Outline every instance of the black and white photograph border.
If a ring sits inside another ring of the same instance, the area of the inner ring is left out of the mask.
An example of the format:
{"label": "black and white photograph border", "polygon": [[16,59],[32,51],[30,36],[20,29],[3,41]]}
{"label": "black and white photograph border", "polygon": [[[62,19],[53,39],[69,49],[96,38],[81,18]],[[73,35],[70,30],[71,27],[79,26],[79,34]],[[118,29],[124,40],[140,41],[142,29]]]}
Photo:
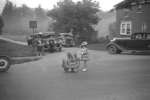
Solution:
{"label": "black and white photograph border", "polygon": [[0,0],[0,100],[149,100],[150,98],[150,23],[150,16],[149,12],[150,8],[150,0]]}

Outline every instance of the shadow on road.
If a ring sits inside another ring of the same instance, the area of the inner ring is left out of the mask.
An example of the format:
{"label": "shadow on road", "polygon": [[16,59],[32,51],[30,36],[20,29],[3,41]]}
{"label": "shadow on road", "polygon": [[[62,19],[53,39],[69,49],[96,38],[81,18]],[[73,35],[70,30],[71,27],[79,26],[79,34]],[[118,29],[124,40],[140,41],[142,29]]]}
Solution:
{"label": "shadow on road", "polygon": [[150,56],[150,52],[138,51],[132,51],[130,52],[124,52],[120,54],[123,55],[137,55],[146,56]]}

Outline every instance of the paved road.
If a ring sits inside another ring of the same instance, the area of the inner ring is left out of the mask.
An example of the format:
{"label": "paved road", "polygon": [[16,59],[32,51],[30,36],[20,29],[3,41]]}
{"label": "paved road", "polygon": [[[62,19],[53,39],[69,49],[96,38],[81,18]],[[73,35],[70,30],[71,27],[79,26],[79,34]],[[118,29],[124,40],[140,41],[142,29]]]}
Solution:
{"label": "paved road", "polygon": [[[64,73],[61,67],[61,59],[65,56],[65,52],[49,54],[42,59],[38,61],[27,63],[15,65],[10,69],[8,73],[0,73],[0,100],[149,100],[150,98],[150,56],[142,55],[130,55],[126,54],[116,55],[111,55],[101,51],[90,51],[90,56],[91,60],[88,65],[89,69],[87,72],[72,73]],[[64,51],[72,50],[74,52],[78,49],[68,49]]]}

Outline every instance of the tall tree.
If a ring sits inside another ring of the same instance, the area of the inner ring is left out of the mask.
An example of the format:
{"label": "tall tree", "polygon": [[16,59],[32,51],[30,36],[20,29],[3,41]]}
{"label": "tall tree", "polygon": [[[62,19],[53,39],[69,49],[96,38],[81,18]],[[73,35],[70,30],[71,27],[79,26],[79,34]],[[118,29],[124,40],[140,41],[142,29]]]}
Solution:
{"label": "tall tree", "polygon": [[93,25],[98,23],[98,16],[96,14],[99,10],[99,6],[97,2],[93,2],[92,0],[83,0],[79,2],[76,3],[71,0],[66,0],[58,2],[56,6],[52,10],[48,12],[48,16],[52,17],[55,21],[53,24],[54,31],[59,32],[68,32],[73,31],[73,34],[76,35],[78,34],[80,37],[85,38],[89,40],[93,33],[95,33],[95,31],[92,26]]}
{"label": "tall tree", "polygon": [[8,16],[12,14],[13,12],[13,7],[14,7],[12,2],[8,0],[7,1],[3,10],[2,15],[3,16]]}

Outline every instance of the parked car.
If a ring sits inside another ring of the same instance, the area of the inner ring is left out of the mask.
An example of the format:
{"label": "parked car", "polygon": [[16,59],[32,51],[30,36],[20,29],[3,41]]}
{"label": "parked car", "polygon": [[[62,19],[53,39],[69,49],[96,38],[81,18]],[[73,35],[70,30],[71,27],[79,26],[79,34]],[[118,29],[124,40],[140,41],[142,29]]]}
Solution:
{"label": "parked car", "polygon": [[4,72],[8,71],[9,67],[10,69],[11,62],[10,58],[8,56],[4,56],[0,55],[0,72]]}
{"label": "parked car", "polygon": [[61,42],[62,40],[62,45],[65,47],[71,47],[75,46],[75,42],[73,36],[73,34],[71,33],[59,33],[58,37],[56,38],[59,39]]}
{"label": "parked car", "polygon": [[134,33],[128,38],[114,38],[110,41],[111,42],[107,44],[106,49],[107,49],[109,53],[114,54],[120,53],[124,51],[130,50],[135,51],[150,51],[150,33]]}
{"label": "parked car", "polygon": [[62,48],[62,47],[61,43],[57,42],[55,38],[50,38],[52,39],[48,39],[44,40],[45,44],[44,42],[44,49],[47,51],[51,52],[58,51],[56,52],[61,52]]}
{"label": "parked car", "polygon": [[34,33],[34,34],[29,36],[27,39],[28,45],[30,45],[34,47],[38,46],[37,45],[37,41],[40,39],[42,41],[43,45],[44,49],[43,47],[44,51],[54,52],[55,51],[61,51],[62,49],[62,44],[59,42],[57,42],[56,34],[53,32],[40,32],[38,33]]}
{"label": "parked car", "polygon": [[43,35],[42,39],[44,43],[44,49],[47,51],[52,52],[57,51],[61,51],[62,49],[62,45],[57,39],[55,35],[53,36],[48,34],[46,35],[47,34]]}

